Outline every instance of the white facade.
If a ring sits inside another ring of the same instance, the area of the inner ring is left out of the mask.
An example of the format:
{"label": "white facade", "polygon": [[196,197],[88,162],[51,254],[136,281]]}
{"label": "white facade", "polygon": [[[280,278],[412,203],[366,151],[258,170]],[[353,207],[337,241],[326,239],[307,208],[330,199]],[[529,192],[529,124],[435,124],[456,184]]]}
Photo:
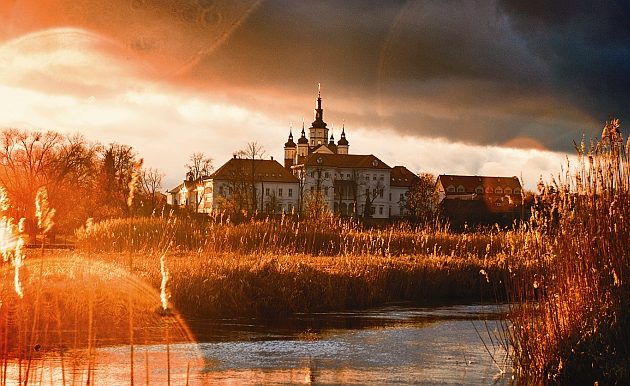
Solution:
{"label": "white facade", "polygon": [[314,152],[299,165],[292,168],[303,181],[303,190],[305,203],[318,197],[325,202],[329,210],[344,217],[349,216],[368,217],[382,219],[389,218],[390,210],[389,196],[390,192],[390,172],[391,168],[372,155],[344,155]]}
{"label": "white facade", "polygon": [[[390,208],[389,196],[390,192],[390,170],[378,169],[363,169],[324,167],[320,168],[305,166],[304,193],[305,199],[319,192],[324,199],[329,209],[334,213],[340,213],[344,215],[385,219],[389,218]],[[342,181],[348,181],[347,187],[349,191],[344,191],[344,185]]]}
{"label": "white facade", "polygon": [[403,217],[409,215],[408,211],[406,207],[409,189],[408,187],[392,186],[390,189],[391,198],[390,202],[390,206],[391,210],[390,215],[392,217]]}
{"label": "white facade", "polygon": [[[254,184],[256,190],[257,210],[275,213],[294,213],[297,209],[299,183],[275,182],[266,182],[262,181]],[[233,183],[227,180],[221,180],[209,179],[205,181],[202,203],[199,207],[199,212],[211,214],[216,212],[220,212],[225,208],[222,208],[225,199],[229,199],[232,195]]]}

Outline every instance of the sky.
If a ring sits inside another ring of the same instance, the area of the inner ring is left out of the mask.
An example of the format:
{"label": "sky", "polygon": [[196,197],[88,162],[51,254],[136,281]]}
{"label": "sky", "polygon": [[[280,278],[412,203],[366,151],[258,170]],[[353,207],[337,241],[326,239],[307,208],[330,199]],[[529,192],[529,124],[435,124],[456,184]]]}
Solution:
{"label": "sky", "polygon": [[622,130],[630,108],[630,3],[626,1],[538,0],[357,1],[171,0],[0,0],[0,128],[12,127],[83,134],[88,139],[106,144],[116,142],[133,146],[148,166],[165,172],[164,189],[173,188],[184,176],[189,156],[197,151],[213,158],[216,169],[253,140],[282,164],[283,148],[291,126],[297,135],[304,121],[310,126],[320,83],[325,119],[337,140],[344,125],[352,154],[374,154],[390,166],[403,165],[417,173],[521,176],[526,187],[533,188],[540,177],[547,179],[573,159],[573,141],[598,137],[607,118],[621,118]]}

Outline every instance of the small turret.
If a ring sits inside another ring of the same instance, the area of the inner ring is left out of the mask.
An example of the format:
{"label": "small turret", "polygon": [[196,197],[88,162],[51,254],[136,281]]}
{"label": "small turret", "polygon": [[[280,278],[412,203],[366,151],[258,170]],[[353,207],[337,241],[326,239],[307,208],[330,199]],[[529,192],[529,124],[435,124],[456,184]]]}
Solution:
{"label": "small turret", "polygon": [[304,157],[308,155],[309,143],[307,138],[306,138],[304,126],[304,120],[303,123],[303,127],[301,132],[301,136],[298,140],[297,149],[297,156],[300,157]]}
{"label": "small turret", "polygon": [[287,141],[284,146],[284,164],[285,168],[290,169],[294,165],[296,152],[296,145],[293,141],[292,128],[292,124],[290,128],[290,133]]}
{"label": "small turret", "polygon": [[349,148],[349,143],[346,138],[345,129],[345,122],[342,128],[342,130],[341,137],[337,144],[338,154],[348,154]]}
{"label": "small turret", "polygon": [[288,139],[288,141],[284,144],[285,148],[295,148],[296,146],[295,142],[294,144],[292,133],[290,129],[290,133]]}

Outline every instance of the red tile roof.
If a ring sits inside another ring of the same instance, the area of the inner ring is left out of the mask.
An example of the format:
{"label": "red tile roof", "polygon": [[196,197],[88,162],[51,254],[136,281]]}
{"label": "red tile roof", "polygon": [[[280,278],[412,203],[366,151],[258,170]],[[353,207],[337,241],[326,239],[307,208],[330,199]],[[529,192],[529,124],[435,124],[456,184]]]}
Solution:
{"label": "red tile roof", "polygon": [[236,178],[249,179],[253,168],[256,181],[271,182],[276,182],[297,183],[298,179],[289,171],[282,166],[281,164],[274,160],[269,160],[232,158],[212,174],[209,178],[217,180],[232,180]]}
{"label": "red tile roof", "polygon": [[414,185],[420,178],[412,172],[403,166],[393,166],[390,176],[390,186],[405,187],[410,187]]}
{"label": "red tile roof", "polygon": [[504,189],[508,187],[514,191],[514,189],[522,189],[519,179],[516,177],[475,176],[458,175],[440,175],[438,177],[437,184],[441,183],[444,190],[447,191],[447,188],[452,185],[456,189],[463,185],[465,192],[449,192],[452,194],[471,194],[476,193],[476,189],[481,186],[485,192],[487,188],[491,188],[493,192],[495,188],[500,187]]}
{"label": "red tile roof", "polygon": [[388,165],[373,155],[360,155],[312,153],[305,158],[302,163],[307,166],[322,166],[344,168],[382,169],[391,169]]}

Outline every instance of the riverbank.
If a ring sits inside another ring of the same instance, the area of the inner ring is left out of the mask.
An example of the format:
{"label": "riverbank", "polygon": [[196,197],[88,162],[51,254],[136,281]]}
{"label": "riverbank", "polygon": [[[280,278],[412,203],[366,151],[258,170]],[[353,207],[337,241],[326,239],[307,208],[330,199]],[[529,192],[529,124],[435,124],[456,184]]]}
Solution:
{"label": "riverbank", "polygon": [[[445,256],[402,256],[394,257],[372,256],[327,256],[258,254],[254,255],[194,253],[165,254],[165,265],[169,278],[166,288],[170,303],[186,316],[192,318],[214,318],[244,316],[275,318],[297,313],[347,310],[382,305],[390,302],[409,301],[427,304],[446,301],[473,302],[487,301],[492,302],[505,298],[503,283],[507,272],[505,259],[493,259],[461,258]],[[160,256],[148,254],[128,254],[100,253],[89,257],[132,269],[132,273],[159,289],[162,279]]]}

